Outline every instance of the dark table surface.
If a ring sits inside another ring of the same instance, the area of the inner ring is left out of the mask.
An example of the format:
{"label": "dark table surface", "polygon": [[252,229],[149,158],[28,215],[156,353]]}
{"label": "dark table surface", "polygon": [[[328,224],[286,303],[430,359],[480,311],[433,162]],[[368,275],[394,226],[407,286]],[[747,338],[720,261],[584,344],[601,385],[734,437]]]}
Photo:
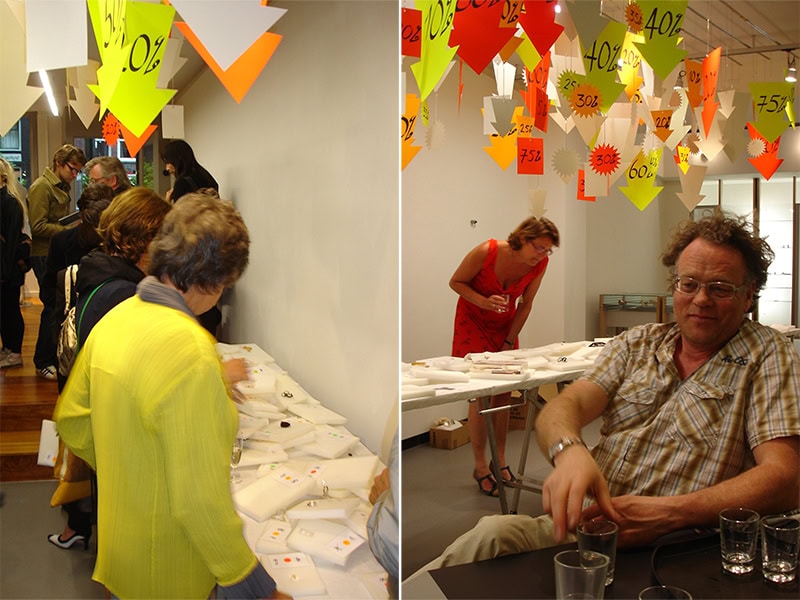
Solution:
{"label": "dark table surface", "polygon": [[[761,575],[760,556],[756,560],[756,567],[750,575],[737,576],[722,572],[718,533],[701,535],[684,536],[679,540],[648,548],[633,550],[619,550],[616,557],[615,581],[605,589],[605,598],[616,599],[636,598],[643,588],[653,585],[672,585],[688,590],[695,600],[706,599],[800,598],[798,581],[780,585],[765,581]],[[575,548],[575,543],[475,563],[434,570],[429,573],[448,599],[546,599],[555,597],[554,555],[564,549]]]}

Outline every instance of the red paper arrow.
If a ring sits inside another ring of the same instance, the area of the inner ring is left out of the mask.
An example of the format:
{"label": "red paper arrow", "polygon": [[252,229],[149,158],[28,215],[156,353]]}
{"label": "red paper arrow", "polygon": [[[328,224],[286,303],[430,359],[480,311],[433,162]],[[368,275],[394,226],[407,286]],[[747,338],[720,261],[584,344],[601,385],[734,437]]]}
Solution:
{"label": "red paper arrow", "polygon": [[450,47],[458,46],[457,55],[478,74],[482,73],[494,56],[499,53],[514,35],[515,29],[499,26],[504,2],[486,3],[476,7],[474,3],[468,3],[465,9],[457,6],[453,21],[453,30],[450,36],[449,43]]}
{"label": "red paper arrow", "polygon": [[773,142],[769,142],[753,127],[751,123],[746,123],[751,139],[762,139],[766,150],[759,156],[752,158],[748,158],[749,162],[758,170],[765,179],[769,180],[781,165],[784,160],[777,157],[780,143],[780,136]]}
{"label": "red paper arrow", "polygon": [[549,51],[563,30],[563,26],[555,23],[555,3],[547,0],[524,0],[525,13],[520,14],[519,21],[522,27],[539,54],[543,56]]}

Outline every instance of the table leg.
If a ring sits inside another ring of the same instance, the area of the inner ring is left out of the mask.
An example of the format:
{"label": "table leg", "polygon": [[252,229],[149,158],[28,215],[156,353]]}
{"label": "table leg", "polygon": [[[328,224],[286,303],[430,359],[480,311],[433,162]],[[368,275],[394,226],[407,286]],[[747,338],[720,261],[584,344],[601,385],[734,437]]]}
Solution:
{"label": "table leg", "polygon": [[502,483],[502,474],[500,470],[501,466],[499,462],[493,420],[493,415],[489,410],[491,397],[482,397],[477,400],[480,404],[480,412],[483,413],[486,420],[487,436],[489,442],[490,450],[492,456],[493,474],[497,482],[497,486],[501,509],[502,514],[508,514],[507,497],[506,499],[505,487]]}
{"label": "table leg", "polygon": [[[531,436],[533,432],[533,425],[536,409],[535,402],[528,400],[531,398],[538,398],[539,387],[522,390],[523,398],[526,402],[528,409],[524,430],[524,435],[519,464],[517,468],[517,478],[522,482],[525,472]],[[512,514],[517,514],[520,495],[522,488],[515,486],[513,491],[510,512]]]}

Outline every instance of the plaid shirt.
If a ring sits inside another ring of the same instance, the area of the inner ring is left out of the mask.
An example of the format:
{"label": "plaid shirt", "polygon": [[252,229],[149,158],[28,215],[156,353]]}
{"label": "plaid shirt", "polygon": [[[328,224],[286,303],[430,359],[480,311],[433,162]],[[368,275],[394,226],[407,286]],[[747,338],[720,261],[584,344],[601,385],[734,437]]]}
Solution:
{"label": "plaid shirt", "polygon": [[601,387],[609,397],[609,404],[603,414],[602,439],[592,452],[607,480],[611,495],[671,496],[688,493],[714,485],[739,474],[755,464],[752,448],[774,438],[800,435],[800,359],[788,339],[771,328],[745,320],[737,334],[720,350],[685,380],[681,379],[672,358],[680,330],[675,324],[649,324],[630,329],[609,342],[593,366],[581,377]]}

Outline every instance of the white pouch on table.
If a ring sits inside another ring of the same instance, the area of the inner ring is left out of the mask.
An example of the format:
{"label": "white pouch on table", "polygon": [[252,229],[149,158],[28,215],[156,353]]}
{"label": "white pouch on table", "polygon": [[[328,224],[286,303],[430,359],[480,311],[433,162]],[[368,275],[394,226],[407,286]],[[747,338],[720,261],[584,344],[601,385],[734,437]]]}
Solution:
{"label": "white pouch on table", "polygon": [[244,439],[249,438],[251,434],[268,425],[270,419],[266,418],[257,418],[242,412],[239,412],[239,425],[237,433],[237,437]]}
{"label": "white pouch on table", "polygon": [[304,419],[294,416],[270,422],[268,426],[257,431],[251,435],[251,439],[272,442],[280,444],[284,449],[288,449],[296,444],[299,437],[315,433],[315,425]]}
{"label": "white pouch on table", "polygon": [[281,449],[265,452],[249,447],[245,443],[240,460],[239,465],[241,467],[257,466],[258,465],[283,462],[288,460],[288,455]]}
{"label": "white pouch on table", "polygon": [[564,372],[569,371],[586,369],[594,365],[593,361],[589,361],[580,359],[576,359],[564,356],[562,356],[549,362],[546,368],[551,370]]}
{"label": "white pouch on table", "polygon": [[277,588],[283,592],[295,597],[314,595],[322,595],[326,593],[326,588],[311,557],[301,553],[289,553],[285,554],[272,554],[261,558],[262,564],[276,582]]}
{"label": "white pouch on table", "polygon": [[362,500],[356,508],[343,522],[346,525],[356,533],[362,537],[368,539],[368,533],[367,524],[372,511],[372,505],[367,501]]}
{"label": "white pouch on table", "polygon": [[275,514],[286,506],[294,503],[311,492],[315,487],[315,483],[312,478],[290,469],[275,465],[275,469],[263,477],[257,479],[252,483],[234,492],[232,496],[236,508],[249,517],[257,521],[263,521]]}
{"label": "white pouch on table", "polygon": [[324,519],[346,519],[357,507],[360,503],[360,499],[355,497],[343,498],[335,498],[326,497],[322,498],[310,499],[303,500],[286,510],[286,517],[293,520]]}
{"label": "white pouch on table", "polygon": [[288,411],[309,421],[317,425],[321,424],[342,425],[347,422],[347,418],[333,411],[328,409],[321,405],[303,403],[290,404],[287,408]]}
{"label": "white pouch on table", "polygon": [[354,436],[345,430],[345,432],[335,429],[327,425],[317,426],[314,442],[298,445],[298,449],[313,455],[330,459],[339,458],[359,442],[359,438]]}
{"label": "white pouch on table", "polygon": [[354,550],[364,544],[365,540],[347,527],[343,525],[324,520],[309,520],[299,522],[289,536],[287,543],[291,549],[309,554],[313,558],[344,567]]}
{"label": "white pouch on table", "polygon": [[286,543],[289,535],[294,527],[287,521],[276,518],[270,518],[267,521],[263,532],[257,541],[255,549],[257,553],[266,554],[290,553],[290,549]]}
{"label": "white pouch on table", "polygon": [[249,362],[254,364],[259,363],[265,364],[274,363],[274,358],[267,353],[255,344],[233,344],[217,343],[215,345],[218,356],[223,361],[233,358],[243,358]]}
{"label": "white pouch on table", "polygon": [[379,465],[383,468],[377,455],[368,456],[357,456],[311,462],[304,472],[320,481],[324,481],[328,488],[332,490],[344,489],[353,490],[371,487]]}
{"label": "white pouch on table", "polygon": [[[275,394],[274,402],[281,410],[285,410],[289,405],[297,403],[307,402],[310,396],[287,372],[276,377]],[[311,402],[316,404],[316,401]]]}

